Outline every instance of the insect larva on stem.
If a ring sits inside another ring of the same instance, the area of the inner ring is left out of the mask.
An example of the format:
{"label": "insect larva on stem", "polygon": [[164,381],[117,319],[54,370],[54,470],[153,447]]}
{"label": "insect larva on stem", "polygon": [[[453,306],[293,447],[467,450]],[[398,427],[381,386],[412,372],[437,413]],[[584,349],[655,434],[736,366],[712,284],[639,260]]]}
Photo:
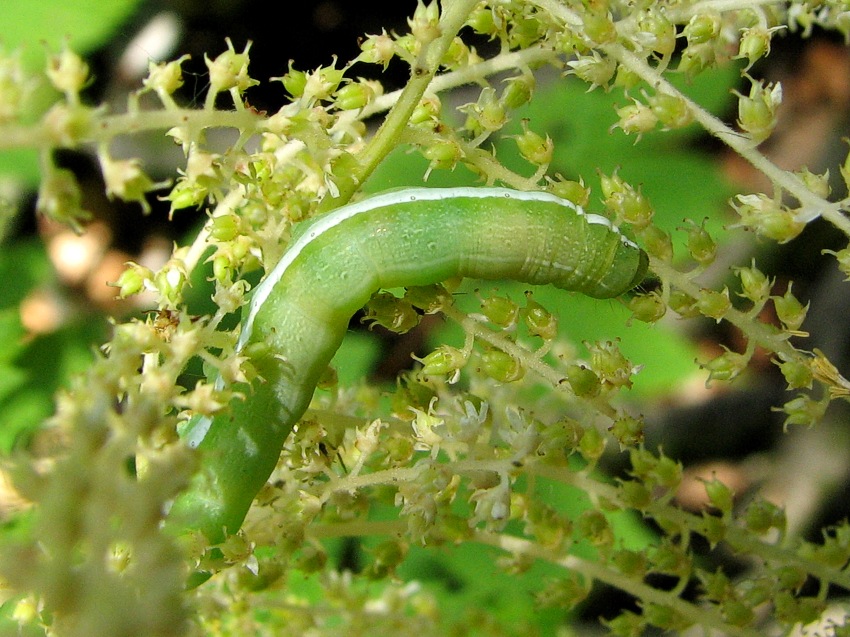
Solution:
{"label": "insect larva on stem", "polygon": [[570,202],[544,192],[523,192],[500,188],[412,188],[378,195],[343,207],[304,224],[279,263],[255,289],[244,312],[237,350],[252,349],[251,362],[260,378],[249,386],[235,388],[245,396],[214,417],[197,417],[189,422],[184,434],[187,443],[203,452],[202,466],[189,490],[175,500],[167,524],[174,531],[200,530],[214,545],[239,529],[253,499],[274,468],[285,439],[308,406],[317,382],[341,343],[352,315],[379,289],[428,285],[459,276],[487,279],[512,279],[532,284],[549,284],[597,298],[613,298],[637,286],[647,272],[647,254],[602,216],[587,213]]}

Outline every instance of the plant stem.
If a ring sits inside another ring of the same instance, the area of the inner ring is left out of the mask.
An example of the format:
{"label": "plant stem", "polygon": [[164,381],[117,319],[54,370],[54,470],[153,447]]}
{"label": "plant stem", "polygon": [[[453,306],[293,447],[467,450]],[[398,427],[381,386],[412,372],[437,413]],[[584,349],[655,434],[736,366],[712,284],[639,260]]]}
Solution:
{"label": "plant stem", "polygon": [[[684,95],[664,78],[660,72],[618,42],[597,46],[602,51],[641,78],[657,92],[674,96],[683,101],[696,121],[709,133],[728,146],[762,173],[776,186],[793,196],[799,203],[804,213],[799,216],[806,222],[822,216],[850,237],[850,219],[841,212],[841,203],[831,203],[813,193],[796,175],[777,166],[760,153],[749,137],[734,130]],[[567,28],[583,24],[580,15],[555,0],[533,0],[534,4],[561,20]],[[723,0],[703,3],[705,9],[720,10],[744,9],[743,3]],[[586,40],[591,49],[597,45]],[[772,1],[757,4],[774,4]]]}
{"label": "plant stem", "polygon": [[[809,359],[789,343],[786,336],[773,330],[767,325],[753,319],[748,312],[743,312],[734,308],[730,308],[723,314],[723,319],[739,328],[748,338],[767,350],[804,362]],[[686,275],[678,271],[668,263],[651,257],[651,270],[668,282],[694,298],[699,298],[702,288]]]}
{"label": "plant stem", "polygon": [[667,591],[654,588],[639,580],[620,573],[606,567],[601,563],[594,562],[571,555],[564,556],[552,552],[529,540],[508,535],[491,533],[484,531],[476,531],[473,537],[478,542],[500,548],[511,553],[529,556],[555,564],[569,570],[577,572],[593,580],[603,582],[635,596],[642,601],[669,608],[695,624],[707,628],[714,628],[728,635],[743,637],[759,637],[762,633],[756,630],[734,626],[727,623],[718,611],[708,606],[698,606],[682,599]]}
{"label": "plant stem", "polygon": [[805,220],[811,220],[821,215],[850,237],[850,220],[840,210],[839,204],[829,202],[814,194],[796,175],[777,166],[761,153],[747,136],[735,131],[680,92],[643,60],[639,58],[619,44],[611,44],[603,47],[608,54],[630,70],[638,75],[658,92],[673,95],[683,100],[696,121],[709,133],[724,143],[766,176],[772,183],[793,196],[806,211]]}
{"label": "plant stem", "polygon": [[[261,117],[250,111],[208,111],[196,109],[181,109],[177,110],[158,110],[131,112],[115,115],[93,116],[91,128],[76,142],[81,144],[108,142],[119,136],[153,130],[171,129],[176,126],[186,126],[192,129],[231,127],[243,132],[255,130],[263,120]],[[18,148],[51,149],[60,145],[55,137],[43,123],[21,127],[12,125],[0,127],[0,151]]]}
{"label": "plant stem", "polygon": [[347,203],[358,187],[364,182],[391,150],[396,147],[398,141],[412,114],[438,70],[441,62],[452,41],[463,25],[472,9],[478,4],[478,0],[454,0],[444,3],[444,9],[439,23],[440,35],[426,46],[411,69],[411,77],[401,94],[377,132],[358,157],[358,166],[350,179],[346,179],[341,183],[338,197],[326,197],[319,206],[319,211],[323,212]]}
{"label": "plant stem", "polygon": [[[527,49],[499,54],[494,57],[463,68],[436,76],[427,88],[432,92],[440,93],[450,89],[480,81],[489,76],[505,71],[543,63],[557,58],[556,53],[550,48],[537,45]],[[404,89],[400,89],[380,96],[363,109],[359,115],[359,119],[365,119],[377,113],[387,110],[400,99]]]}
{"label": "plant stem", "polygon": [[[513,341],[489,329],[480,322],[453,307],[445,307],[440,310],[449,318],[463,327],[464,331],[485,342],[511,355],[546,381],[555,389],[566,394],[572,398],[574,395],[563,373],[554,368],[532,352]],[[611,394],[601,395],[593,401],[594,407],[603,415],[613,420],[618,417],[617,410],[610,404]]]}

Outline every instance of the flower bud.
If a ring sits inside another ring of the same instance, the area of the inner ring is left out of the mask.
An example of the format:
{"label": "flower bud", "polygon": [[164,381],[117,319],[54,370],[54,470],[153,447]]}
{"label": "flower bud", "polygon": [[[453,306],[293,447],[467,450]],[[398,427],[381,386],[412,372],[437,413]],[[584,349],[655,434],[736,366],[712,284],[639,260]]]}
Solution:
{"label": "flower bud", "polygon": [[658,122],[658,118],[650,107],[634,100],[632,104],[617,109],[618,122],[615,126],[619,127],[627,134],[631,134],[635,133],[640,134],[654,129]]}
{"label": "flower bud", "polygon": [[617,32],[615,26],[610,16],[606,13],[587,11],[583,19],[584,25],[583,33],[595,44],[604,44],[612,42],[617,38]]}
{"label": "flower bud", "polygon": [[614,539],[614,534],[607,519],[603,513],[595,509],[589,509],[581,514],[576,522],[576,531],[582,539],[589,541],[591,545],[598,547],[608,547],[613,545]]}
{"label": "flower bud", "polygon": [[572,364],[567,367],[566,373],[567,379],[575,395],[584,398],[592,398],[600,394],[601,388],[601,383],[597,375],[590,369],[583,365]]}
{"label": "flower bud", "polygon": [[118,297],[123,299],[138,293],[143,289],[146,281],[150,281],[153,275],[150,269],[133,262],[129,262],[125,264],[129,267],[124,270],[115,283],[111,284],[119,288]]}
{"label": "flower bud", "polygon": [[644,604],[642,613],[645,620],[651,625],[661,629],[666,632],[682,633],[694,623],[689,620],[680,613],[669,606],[650,602]]}
{"label": "flower bud", "polygon": [[60,91],[64,93],[70,102],[76,103],[80,92],[85,86],[89,78],[89,68],[80,57],[66,46],[59,55],[54,55],[49,58],[46,73],[52,84]]}
{"label": "flower bud", "polygon": [[422,286],[412,286],[407,289],[403,298],[414,307],[420,309],[426,314],[435,314],[444,308],[452,305],[453,301],[452,295],[447,289],[448,281],[444,284],[434,284]]}
{"label": "flower bud", "polygon": [[633,550],[623,549],[616,552],[613,556],[612,563],[617,570],[631,578],[640,579],[644,578],[648,569],[648,561],[642,552]]}
{"label": "flower bud", "polygon": [[683,318],[693,318],[700,315],[697,305],[697,301],[687,293],[679,289],[675,289],[671,291],[668,303],[669,307]]}
{"label": "flower bud", "polygon": [[232,280],[233,268],[233,261],[227,254],[217,254],[213,259],[213,279],[223,284],[228,283]]}
{"label": "flower bud", "polygon": [[630,416],[622,416],[614,421],[609,430],[620,444],[621,449],[630,449],[642,444],[644,437],[644,423],[641,419]]}
{"label": "flower bud", "polygon": [[408,23],[412,34],[416,41],[421,45],[425,45],[437,38],[440,34],[439,22],[440,14],[438,2],[434,1],[427,5],[424,5],[421,0],[417,0],[417,5],[413,17],[408,19]]}
{"label": "flower bud", "polygon": [[368,567],[366,572],[370,579],[381,580],[393,576],[395,570],[404,560],[408,552],[407,545],[398,540],[392,539],[383,542],[371,550],[372,558],[372,562]]}
{"label": "flower bud", "polygon": [[422,151],[425,158],[429,160],[431,168],[448,169],[454,168],[458,161],[463,157],[463,153],[460,147],[454,142],[441,140],[427,147]]}
{"label": "flower bud", "polygon": [[716,479],[709,481],[705,481],[704,484],[707,496],[712,505],[725,515],[731,514],[734,500],[734,495],[732,491],[728,486]]}
{"label": "flower bud", "polygon": [[441,108],[441,103],[439,97],[435,95],[426,95],[415,108],[410,118],[410,123],[414,125],[423,124],[431,124],[439,119]]}
{"label": "flower bud", "polygon": [[811,388],[814,375],[812,368],[807,364],[794,359],[784,360],[777,363],[786,382],[789,390],[796,389]]}
{"label": "flower bud", "polygon": [[615,387],[631,387],[632,383],[631,376],[633,369],[631,364],[620,351],[616,343],[610,341],[594,343],[585,343],[591,355],[591,367],[605,384]]}
{"label": "flower bud", "polygon": [[508,109],[515,109],[524,105],[529,102],[533,93],[536,82],[534,76],[529,72],[523,72],[521,75],[505,80],[506,86],[500,98],[500,102]]}
{"label": "flower bud", "polygon": [[558,322],[555,316],[538,303],[534,301],[529,297],[523,312],[525,323],[531,335],[540,337],[546,341],[551,341],[557,336]]}
{"label": "flower bud", "polygon": [[562,577],[552,581],[535,595],[535,603],[543,608],[573,609],[590,595],[593,581],[574,572],[569,572]]}
{"label": "flower bud", "polygon": [[518,304],[506,298],[498,296],[492,296],[481,300],[480,305],[481,313],[492,323],[502,328],[511,329],[516,325],[519,314],[519,308]]}
{"label": "flower bud", "polygon": [[218,215],[212,219],[210,230],[210,235],[214,240],[224,242],[229,241],[236,237],[238,233],[239,220],[237,216],[233,214]]}
{"label": "flower bud", "polygon": [[552,193],[579,206],[586,206],[589,200],[590,194],[590,190],[584,185],[583,181],[565,180],[559,177],[557,180],[551,182],[549,188]]}
{"label": "flower bud", "polygon": [[705,219],[702,224],[698,225],[691,220],[685,220],[688,225],[685,229],[687,233],[687,240],[688,250],[696,262],[703,266],[707,266],[713,263],[717,252],[717,248],[716,244],[705,229]]}
{"label": "flower bud", "polygon": [[688,78],[692,78],[705,70],[714,66],[717,62],[717,53],[713,42],[706,42],[708,43],[690,45],[682,52],[679,63],[676,71]]}
{"label": "flower bud", "polygon": [[629,452],[631,469],[630,474],[635,477],[646,481],[656,469],[659,460],[649,451],[641,447],[630,448]]}
{"label": "flower bud", "polygon": [[155,92],[166,107],[176,106],[171,96],[176,91],[183,86],[183,79],[181,65],[184,61],[190,59],[190,55],[185,55],[176,60],[164,63],[149,62],[148,75],[143,81],[145,87]]}
{"label": "flower bud", "polygon": [[507,117],[504,106],[500,102],[493,88],[488,87],[482,90],[476,103],[466,105],[460,109],[467,113],[471,121],[467,123],[467,127],[476,133],[488,131],[494,131],[502,128],[507,121]]}
{"label": "flower bud", "polygon": [[[839,169],[841,175],[845,185],[849,191],[850,189],[850,154],[848,154]],[[841,139],[845,142],[850,143],[850,138],[845,137]]]}
{"label": "flower bud", "polygon": [[740,354],[726,350],[723,354],[704,364],[703,367],[709,371],[709,376],[706,382],[709,383],[713,380],[728,381],[737,377],[746,367],[749,361],[749,356],[745,354]]}
{"label": "flower bud", "polygon": [[9,55],[0,52],[0,123],[13,120],[23,112],[27,105],[27,101],[34,84],[27,75],[22,64],[21,55],[19,51]]}
{"label": "flower bud", "polygon": [[681,483],[682,477],[682,465],[677,461],[665,456],[661,456],[658,460],[653,473],[653,480],[660,486],[672,490],[677,489]]}
{"label": "flower bud", "polygon": [[[776,573],[776,578],[778,582],[783,588],[797,592],[805,583],[809,575],[802,567],[794,565],[780,566]],[[772,519],[772,526],[779,529],[780,531],[784,531],[787,525],[785,512],[777,507],[775,512],[768,510],[768,514]],[[772,503],[761,501],[769,507],[776,507]]]}
{"label": "flower bud", "polygon": [[628,307],[632,312],[633,318],[646,323],[654,323],[661,319],[666,313],[667,306],[659,294],[653,292],[648,294],[643,294],[635,296],[628,301]]}
{"label": "flower bud", "polygon": [[618,66],[616,76],[614,82],[615,87],[621,88],[625,91],[632,89],[641,83],[642,79],[638,73],[625,66],[621,65]]}
{"label": "flower bud", "polygon": [[648,101],[652,111],[661,123],[665,130],[673,130],[682,128],[692,123],[693,117],[687,103],[681,96],[664,93],[658,93],[649,97]]}
{"label": "flower bud", "polygon": [[145,198],[146,193],[161,186],[150,179],[141,167],[141,162],[135,158],[127,160],[114,160],[101,153],[99,157],[107,194],[111,197],[117,197],[124,201],[130,202],[135,201],[141,205],[145,213],[150,212],[150,206]]}
{"label": "flower bud", "polygon": [[472,51],[461,38],[456,36],[450,44],[441,62],[444,67],[451,70],[455,70],[467,67],[478,59],[476,54]]}
{"label": "flower bud", "polygon": [[196,182],[191,181],[185,179],[179,179],[165,199],[171,202],[169,216],[173,215],[174,211],[191,207],[198,207],[202,205],[206,198],[208,190]]}
{"label": "flower bud", "polygon": [[[759,535],[764,535],[774,528],[784,531],[786,527],[786,519],[784,511],[778,506],[763,499],[758,499],[751,503],[747,508],[744,514],[744,522],[749,530]],[[796,577],[791,579],[796,581]]]}
{"label": "flower bud", "polygon": [[386,291],[372,296],[365,308],[366,312],[360,322],[368,323],[371,330],[377,324],[388,330],[398,334],[404,334],[419,324],[421,316],[406,300],[398,298]]}
{"label": "flower bud", "polygon": [[719,321],[723,318],[728,310],[732,308],[728,289],[724,287],[722,291],[718,292],[713,290],[703,289],[697,301],[697,307],[701,314]]}
{"label": "flower bud", "polygon": [[492,9],[488,8],[479,8],[473,10],[467,19],[466,24],[472,28],[478,34],[489,36],[495,36],[498,31]]}
{"label": "flower bud", "polygon": [[604,452],[606,445],[606,440],[596,428],[591,426],[586,428],[579,442],[578,450],[584,458],[590,462],[594,462],[600,458]]}
{"label": "flower bud", "polygon": [[806,395],[802,395],[787,402],[783,405],[781,410],[787,414],[783,427],[785,430],[790,425],[798,425],[810,427],[814,425],[820,421],[824,414],[826,409],[826,403],[822,401],[818,402]]}
{"label": "flower bud", "polygon": [[709,42],[718,36],[720,32],[721,20],[718,14],[712,13],[710,14],[700,14],[694,15],[684,29],[682,34],[687,38],[688,45],[701,44]]}
{"label": "flower bud", "polygon": [[236,53],[231,40],[226,38],[228,49],[211,61],[205,54],[205,61],[209,74],[210,92],[214,94],[236,88],[240,93],[259,83],[248,75],[249,58],[248,53],[251,46],[251,42],[247,43],[242,53]]}
{"label": "flower bud", "polygon": [[668,56],[675,52],[676,42],[676,28],[667,18],[663,13],[657,11],[650,13],[641,19],[639,26],[642,35],[647,34],[651,37],[651,49],[663,57]]}
{"label": "flower bud", "polygon": [[826,250],[821,251],[824,254],[831,254],[836,258],[839,270],[846,276],[845,281],[850,281],[850,248],[844,248],[838,251]]}
{"label": "flower bud", "polygon": [[756,26],[744,29],[741,37],[737,59],[743,59],[747,60],[747,64],[746,69],[749,69],[755,62],[769,54],[770,50],[771,36],[772,29],[768,29],[762,26]]}
{"label": "flower bud", "polygon": [[53,145],[65,147],[74,147],[84,140],[88,136],[93,124],[95,112],[90,108],[80,105],[69,105],[62,103],[57,103],[46,113],[43,119],[44,129]]}
{"label": "flower bud", "polygon": [[355,110],[360,109],[367,105],[375,96],[375,92],[373,88],[369,83],[363,81],[346,84],[337,91],[334,96],[334,103],[340,110]]}
{"label": "flower bud", "polygon": [[809,307],[809,303],[805,306],[793,295],[791,289],[793,284],[789,283],[786,293],[780,297],[773,297],[774,305],[779,319],[787,329],[793,332],[798,331],[805,318]]}
{"label": "flower bud", "polygon": [[599,86],[606,87],[613,77],[616,70],[616,63],[613,59],[607,58],[603,58],[597,51],[593,51],[591,55],[583,55],[574,60],[567,63],[572,70],[570,72],[591,85],[591,89]]}
{"label": "flower bud", "polygon": [[651,220],[653,212],[650,203],[641,192],[623,180],[616,173],[610,176],[600,175],[600,181],[606,207],[614,214],[618,221],[623,221],[639,229],[646,227]]}
{"label": "flower bud", "polygon": [[492,349],[488,349],[481,353],[481,368],[487,375],[496,380],[504,383],[513,382],[521,379],[525,375],[525,370],[521,362],[509,354],[500,350]]}
{"label": "flower bud", "polygon": [[295,98],[298,98],[302,96],[307,82],[307,75],[305,72],[293,69],[293,61],[290,60],[288,72],[280,79],[286,91]]}
{"label": "flower bud", "polygon": [[387,34],[383,29],[380,35],[367,35],[363,42],[360,44],[361,52],[357,60],[368,63],[380,64],[386,69],[388,65],[395,55],[395,43],[392,37]]}
{"label": "flower bud", "polygon": [[672,239],[668,233],[653,225],[649,225],[638,230],[638,235],[642,242],[644,247],[649,254],[663,261],[671,262],[673,255],[673,250]]}
{"label": "flower bud", "polygon": [[831,190],[829,183],[830,174],[828,169],[821,175],[811,173],[806,167],[795,173],[812,193],[824,199],[830,196]]}
{"label": "flower bud", "polygon": [[777,109],[782,100],[782,89],[779,83],[764,86],[759,82],[753,82],[749,96],[739,95],[738,112],[739,116],[738,123],[741,128],[749,134],[755,143],[760,143],[768,137],[777,124]]}
{"label": "flower bud", "polygon": [[752,228],[759,234],[781,243],[785,243],[797,237],[805,227],[805,223],[799,220],[795,214],[782,205],[766,195],[762,194],[736,195],[736,203],[732,204],[736,211],[741,217],[741,223],[735,225]]}
{"label": "flower bud", "polygon": [[154,275],[153,282],[162,297],[172,305],[177,303],[181,297],[184,285],[188,282],[184,264],[180,261],[171,259],[165,266]]}
{"label": "flower bud", "polygon": [[508,35],[508,44],[511,49],[525,49],[536,43],[545,35],[548,25],[544,24],[536,15],[529,13],[523,15],[515,14],[511,17]]}
{"label": "flower bud", "polygon": [[772,285],[772,281],[768,277],[755,267],[754,262],[752,267],[744,267],[736,268],[736,271],[741,281],[742,287],[741,295],[756,304],[763,302],[769,296]]}
{"label": "flower bud", "polygon": [[423,366],[422,373],[429,376],[453,376],[465,365],[467,358],[464,352],[457,348],[446,345],[442,345],[433,351],[420,360]]}
{"label": "flower bud", "polygon": [[335,68],[336,58],[334,58],[334,63],[330,66],[317,68],[315,71],[304,74],[304,84],[301,97],[311,102],[321,100],[328,100],[337,90],[344,77],[344,70]]}

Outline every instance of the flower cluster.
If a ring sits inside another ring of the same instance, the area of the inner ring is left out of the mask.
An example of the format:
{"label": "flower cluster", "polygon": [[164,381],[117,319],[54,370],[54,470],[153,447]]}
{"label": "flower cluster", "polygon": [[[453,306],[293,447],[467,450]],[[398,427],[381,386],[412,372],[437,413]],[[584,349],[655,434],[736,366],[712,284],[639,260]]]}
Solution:
{"label": "flower cluster", "polygon": [[[196,215],[206,221],[196,237],[158,265],[129,261],[113,286],[120,299],[153,293],[156,307],[146,318],[115,322],[112,336],[84,376],[57,398],[55,415],[41,433],[50,457],[20,460],[9,472],[31,508],[2,540],[0,571],[14,598],[13,620],[22,634],[37,626],[57,635],[185,635],[193,624],[209,634],[332,634],[348,624],[362,631],[438,635],[446,623],[433,592],[400,579],[425,551],[485,546],[502,552],[493,569],[517,579],[545,563],[548,580],[531,586],[534,603],[568,617],[601,585],[622,589],[638,602],[603,621],[613,635],[638,635],[651,628],[681,632],[695,626],[736,635],[783,634],[826,615],[830,591],[850,589],[850,526],[825,529],[819,542],[796,535],[782,506],[759,496],[742,496],[716,476],[699,482],[703,508],[689,510],[680,503],[688,477],[682,462],[649,445],[651,428],[633,393],[645,362],[611,334],[595,340],[565,336],[566,313],[538,293],[471,291],[454,282],[373,296],[363,320],[398,334],[413,333],[434,314],[457,330],[456,340],[431,347],[391,388],[370,383],[344,388],[328,373],[241,529],[215,547],[199,536],[174,538],[161,531],[173,499],[193,480],[204,457],[179,438],[190,417],[211,417],[252,398],[250,382],[264,383],[255,349],[237,349],[238,331],[223,328],[247,302],[251,281],[278,263],[299,222],[349,202],[395,149],[421,154],[421,181],[455,172],[522,190],[545,190],[606,214],[589,225],[619,227],[646,252],[652,276],[623,302],[634,319],[661,331],[669,320],[734,327],[738,340],[700,355],[702,379],[714,386],[746,377],[761,356],[771,361],[791,395],[776,407],[787,426],[821,424],[832,401],[850,397],[850,384],[821,352],[801,349],[812,307],[797,285],[778,283],[765,267],[747,259],[727,277],[715,275],[729,257],[719,225],[686,210],[668,225],[627,166],[598,168],[598,193],[581,178],[561,175],[563,144],[532,112],[546,78],[612,96],[613,136],[631,135],[638,144],[701,127],[764,173],[770,193],[738,193],[728,204],[737,216],[725,231],[772,245],[792,242],[818,217],[850,235],[846,200],[832,201],[830,173],[782,170],[761,153],[783,118],[783,86],[750,76],[770,53],[776,33],[828,29],[850,39],[850,15],[845,2],[748,3],[419,0],[404,31],[364,35],[357,58],[306,70],[293,61],[274,80],[282,105],[270,114],[251,108],[251,43],[204,56],[209,85],[202,108],[187,108],[178,98],[187,56],[151,65],[123,114],[85,104],[90,67],[68,47],[51,56],[39,78],[27,74],[17,53],[0,55],[0,146],[35,148],[42,168],[36,212],[84,233],[91,214],[74,174],[54,161],[57,148],[85,149],[96,156],[106,196],[149,208],[157,192],[173,215]],[[729,63],[742,70],[735,122],[720,121],[667,79],[674,71],[690,80]],[[156,130],[182,150],[183,162],[166,181],[153,180],[140,158],[120,156],[115,139]],[[406,88],[393,93],[356,73],[401,62],[412,70]],[[207,262],[214,310],[203,316],[189,315],[185,298]],[[336,570],[340,537],[365,539],[358,573]],[[33,122],[24,118],[39,81],[55,89],[57,101]],[[237,131],[228,148],[213,147],[206,133],[218,127]],[[739,570],[713,567],[716,547],[742,558]],[[194,594],[184,591],[186,572],[217,574]],[[826,251],[850,277],[850,248]],[[474,627],[510,632],[491,615]],[[832,173],[850,184],[850,158]],[[384,123],[371,133],[366,121],[381,113]],[[454,618],[458,635],[477,622]],[[458,101],[449,89],[467,87]],[[142,95],[158,105],[145,111]]]}

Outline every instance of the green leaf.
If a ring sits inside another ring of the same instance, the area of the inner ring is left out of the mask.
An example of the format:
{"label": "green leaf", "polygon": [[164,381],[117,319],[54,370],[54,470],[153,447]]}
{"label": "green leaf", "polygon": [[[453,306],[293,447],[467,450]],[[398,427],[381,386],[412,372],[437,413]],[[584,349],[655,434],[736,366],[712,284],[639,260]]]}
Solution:
{"label": "green leaf", "polygon": [[47,282],[52,275],[52,268],[42,243],[36,238],[18,240],[14,243],[2,246],[0,253],[0,280],[4,282],[0,289],[0,308],[8,308],[17,307],[24,299],[38,284]]}

